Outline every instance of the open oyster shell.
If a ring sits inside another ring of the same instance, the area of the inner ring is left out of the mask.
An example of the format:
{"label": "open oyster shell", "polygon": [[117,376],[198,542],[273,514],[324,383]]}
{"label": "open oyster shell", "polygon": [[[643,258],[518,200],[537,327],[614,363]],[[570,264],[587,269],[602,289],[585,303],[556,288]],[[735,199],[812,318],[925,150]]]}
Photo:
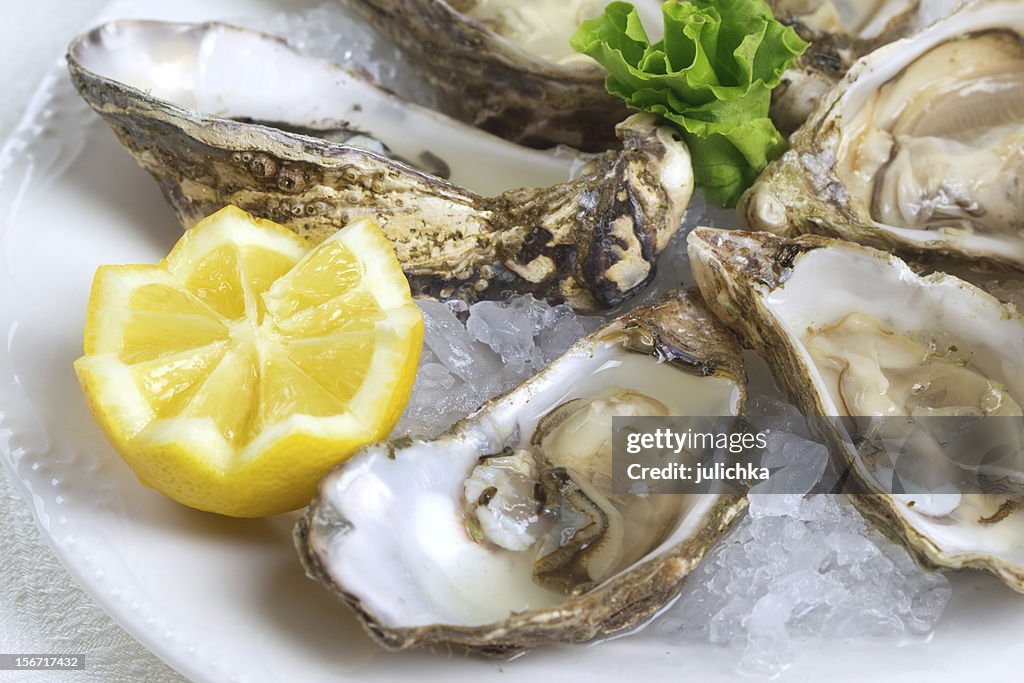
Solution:
{"label": "open oyster shell", "polygon": [[818,233],[912,254],[941,254],[985,263],[1024,268],[1024,78],[1024,4],[1018,0],[991,0],[972,4],[911,37],[888,45],[862,58],[792,139],[792,149],[768,168],[741,201],[740,212],[748,227],[783,234]]}
{"label": "open oyster shell", "polygon": [[298,52],[277,37],[216,22],[202,24],[129,20],[110,22],[73,41],[68,53],[72,71],[83,71],[185,109],[247,123],[256,123],[337,143],[366,148],[488,196],[519,187],[551,185],[567,181],[578,153],[567,149],[548,152],[524,148],[423,107],[396,98],[362,73]]}
{"label": "open oyster shell", "polygon": [[820,100],[837,84],[856,60],[875,49],[907,34],[912,28],[921,0],[768,0],[777,19],[794,27],[802,38],[810,43],[809,49],[800,59],[796,67],[785,73],[779,86],[773,93],[772,118],[783,133],[789,135],[807,120]]}
{"label": "open oyster shell", "polygon": [[[583,20],[599,15],[606,3],[602,0],[383,0],[341,0],[414,57],[424,77],[441,92],[449,114],[515,142],[538,147],[565,144],[588,151],[601,151],[614,143],[613,127],[628,115],[625,105],[604,90],[605,71],[589,58],[572,54],[568,39]],[[657,0],[638,0],[634,2],[644,19],[644,26],[653,32],[663,26]]]}
{"label": "open oyster shell", "polygon": [[[815,236],[786,239],[766,233],[727,232],[700,227],[691,234],[688,243],[694,274],[711,309],[761,354],[807,416],[931,416],[1005,416],[1010,428],[1020,433],[1024,400],[1024,320],[1015,308],[954,277],[940,273],[921,278],[895,256],[847,242]],[[887,535],[906,546],[923,564],[935,568],[974,568],[994,573],[1018,592],[1024,592],[1024,525],[1019,482],[1024,456],[1020,443],[1008,456],[1019,481],[1004,493],[923,485],[903,492],[881,486],[878,468],[850,437],[841,421],[812,421],[849,477],[853,503]],[[956,464],[935,456],[914,477],[920,481]]]}
{"label": "open oyster shell", "polygon": [[734,490],[692,495],[613,494],[611,484],[611,431],[613,415],[727,415],[742,412],[745,394],[741,354],[734,338],[711,317],[696,293],[672,293],[655,305],[640,308],[592,333],[524,385],[488,403],[433,442],[403,439],[367,447],[327,476],[296,530],[296,542],[306,571],[352,607],[372,637],[390,650],[432,643],[451,643],[494,655],[557,642],[579,642],[637,627],[679,594],[684,579],[745,506],[745,496]]}
{"label": "open oyster shell", "polygon": [[[679,228],[693,188],[690,156],[679,136],[647,116],[632,116],[616,129],[623,148],[585,160],[574,179],[543,187],[538,186],[568,173],[565,160],[552,172],[552,156],[515,146],[473,128],[403,104],[328,63],[300,55],[272,37],[217,24],[192,25],[118,21],[75,39],[68,52],[71,78],[86,101],[103,116],[138,163],[153,175],[185,228],[229,203],[283,224],[317,242],[356,218],[372,217],[389,237],[416,293],[444,298],[499,298],[510,289],[587,310],[614,306],[638,291],[653,277],[656,257]],[[520,181],[535,177],[537,188],[511,189],[489,198],[375,153],[346,144],[294,132],[337,128],[340,122],[368,128],[405,157],[433,160],[453,170],[466,157],[465,175],[500,176],[511,165],[521,167]]]}

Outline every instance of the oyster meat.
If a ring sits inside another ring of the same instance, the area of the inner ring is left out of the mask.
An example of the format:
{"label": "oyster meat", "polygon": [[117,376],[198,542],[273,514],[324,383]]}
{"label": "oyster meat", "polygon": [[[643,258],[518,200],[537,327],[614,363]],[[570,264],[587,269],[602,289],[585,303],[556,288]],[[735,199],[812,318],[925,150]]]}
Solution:
{"label": "oyster meat", "polygon": [[[583,20],[599,15],[607,3],[593,0],[341,0],[415,58],[423,76],[438,89],[449,114],[512,141],[541,148],[563,143],[588,151],[601,151],[614,143],[613,126],[628,115],[624,104],[604,89],[605,72],[590,58],[572,54],[568,39]],[[634,3],[650,31],[662,28],[660,3],[655,0],[639,0]]]}
{"label": "oyster meat", "polygon": [[[727,232],[700,227],[690,235],[688,245],[696,279],[710,307],[764,357],[806,415],[850,417],[861,427],[879,425],[923,457],[902,466],[903,489],[884,486],[887,473],[874,453],[856,444],[841,420],[811,420],[850,479],[854,504],[886,534],[905,545],[922,563],[935,568],[977,568],[996,574],[1014,589],[1024,593],[1024,512],[1020,511],[1024,449],[1020,440],[1024,389],[1024,319],[1015,308],[956,278],[939,272],[922,278],[895,256],[847,242],[816,236],[784,238],[766,233]],[[937,416],[957,416],[958,421],[990,416],[1013,437],[1000,462],[971,461],[983,455],[982,443],[967,443],[967,458],[950,457],[953,439],[941,437],[925,420]],[[995,488],[962,486],[952,476],[972,467],[979,477],[1004,477],[1007,485]]]}
{"label": "oyster meat", "polygon": [[784,74],[780,86],[773,91],[772,118],[783,133],[789,135],[807,120],[816,105],[838,82],[857,59],[877,48],[905,35],[911,30],[921,0],[769,0],[776,18],[795,27],[799,35],[810,43],[810,48],[800,59],[796,67]]}
{"label": "oyster meat", "polygon": [[[461,124],[443,123],[423,110],[403,119],[403,109],[328,64],[299,55],[276,39],[221,25],[185,25],[119,21],[74,40],[67,55],[72,78],[81,95],[109,124],[139,164],[153,175],[185,228],[229,203],[278,222],[317,243],[356,218],[373,217],[391,241],[416,294],[446,298],[498,298],[513,290],[588,310],[615,306],[642,288],[653,277],[656,257],[679,228],[694,185],[688,149],[675,133],[648,116],[633,115],[617,128],[622,148],[583,160],[574,179],[549,186],[511,189],[489,198],[365,149],[293,132],[295,126],[308,130],[338,117],[370,127],[395,119],[382,137],[393,150],[405,149],[397,141],[403,136],[414,146],[431,139],[429,132],[457,126],[467,150],[484,164],[471,173],[485,178],[491,141],[500,147],[515,147]],[[291,73],[304,74],[299,89],[320,95],[307,112],[293,106],[270,82],[287,86]],[[244,49],[247,58],[228,66],[206,57],[231,47]],[[430,148],[430,156],[453,166],[443,147]],[[178,76],[147,85],[155,69]],[[549,180],[541,160],[535,171],[538,184]],[[333,83],[345,85],[336,97],[328,94]],[[422,158],[415,146],[401,155]],[[500,155],[491,157],[495,167],[507,164]],[[532,159],[541,152],[514,148]],[[359,92],[369,93],[378,100],[358,100]],[[287,126],[279,122],[291,113],[296,116]],[[214,81],[229,88],[218,95]],[[279,121],[274,127],[251,121]]]}
{"label": "oyster meat", "polygon": [[393,650],[429,643],[450,643],[489,653],[507,653],[560,641],[579,642],[629,629],[648,619],[679,594],[683,580],[746,505],[743,493],[733,489],[694,495],[654,495],[615,493],[611,475],[612,416],[646,415],[735,415],[742,411],[745,397],[742,360],[736,341],[709,315],[696,292],[671,294],[657,304],[638,309],[593,333],[520,387],[488,403],[435,441],[400,440],[368,447],[326,477],[296,531],[296,540],[306,571],[352,607],[376,641]]}
{"label": "oyster meat", "polygon": [[841,85],[828,96],[792,140],[792,149],[770,166],[741,202],[741,215],[749,227],[783,234],[818,233],[912,254],[937,254],[1024,269],[1024,38],[1024,3],[1019,0],[991,0],[972,4],[914,36],[883,47],[858,62]]}

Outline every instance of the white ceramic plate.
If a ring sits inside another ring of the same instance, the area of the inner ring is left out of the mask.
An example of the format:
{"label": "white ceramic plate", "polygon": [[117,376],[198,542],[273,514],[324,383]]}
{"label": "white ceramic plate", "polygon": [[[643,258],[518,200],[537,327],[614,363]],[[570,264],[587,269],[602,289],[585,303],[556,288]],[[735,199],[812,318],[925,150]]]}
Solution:
{"label": "white ceramic plate", "polygon": [[[618,680],[710,680],[732,678],[737,651],[704,644],[675,644],[656,634],[657,629],[598,645],[547,648],[508,663],[428,652],[386,654],[369,641],[348,611],[302,574],[290,537],[294,516],[249,521],[228,519],[188,510],[143,487],[109,447],[87,413],[71,364],[78,354],[92,275],[99,264],[156,262],[176,240],[180,230],[152,180],[125,154],[109,129],[78,100],[64,72],[56,69],[40,90],[23,125],[0,153],[0,376],[0,457],[23,488],[43,533],[72,575],[118,623],[171,665],[196,681],[364,681],[409,678],[455,681]],[[946,680],[973,677],[985,671],[989,680],[1017,680],[1024,655],[1024,603],[995,580],[974,575],[954,578],[954,600],[932,640],[813,644],[801,649],[785,680]],[[198,20],[266,13],[301,4],[252,0],[165,3],[151,0],[112,5],[104,15]]]}

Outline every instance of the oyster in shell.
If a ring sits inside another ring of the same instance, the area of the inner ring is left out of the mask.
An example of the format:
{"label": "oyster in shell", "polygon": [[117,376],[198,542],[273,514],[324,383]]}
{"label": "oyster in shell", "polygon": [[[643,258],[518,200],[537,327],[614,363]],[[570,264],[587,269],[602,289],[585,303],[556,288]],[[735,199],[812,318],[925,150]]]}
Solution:
{"label": "oyster in shell", "polygon": [[[150,22],[121,22],[98,29],[73,41],[68,57],[72,79],[85,100],[104,117],[139,164],[153,175],[185,228],[229,203],[276,221],[317,243],[356,218],[372,217],[389,237],[416,294],[470,300],[501,297],[506,291],[528,292],[552,302],[565,301],[581,311],[612,307],[639,291],[654,275],[656,257],[679,228],[694,185],[689,153],[678,135],[643,114],[628,118],[617,129],[623,148],[586,159],[574,179],[547,187],[512,189],[489,198],[364,149],[292,132],[297,127],[307,130],[361,114],[360,126],[388,125],[385,143],[397,150],[400,134],[413,143],[443,141],[444,131],[456,125],[469,153],[486,162],[488,145],[513,146],[462,124],[431,119],[428,111],[405,115],[403,107],[381,100],[348,99],[373,88],[355,83],[343,72],[322,61],[304,58],[276,39],[221,25],[181,25]],[[303,74],[301,90],[322,96],[304,112],[272,85],[286,87],[292,74]],[[231,59],[232,48],[243,49],[248,58],[227,66],[210,55]],[[159,72],[176,76],[145,86],[156,62]],[[279,120],[292,114],[299,118],[272,127],[251,120]],[[538,183],[550,180],[541,161],[535,170]],[[514,148],[532,160],[544,153]],[[137,49],[161,47],[145,59]],[[327,93],[335,82],[345,87],[335,96]],[[507,164],[500,155],[491,158],[497,167]],[[447,148],[437,147],[432,157],[443,157]],[[488,176],[486,164],[472,173]],[[412,147],[404,156],[420,157]],[[229,88],[218,95],[217,83]]]}
{"label": "oyster in shell", "polygon": [[838,82],[857,59],[881,46],[905,35],[913,26],[921,0],[769,0],[776,18],[793,26],[801,37],[812,45],[800,59],[797,66],[784,75],[779,87],[773,91],[772,118],[783,133],[788,135],[797,129],[810,116],[815,106]]}
{"label": "oyster in shell", "polygon": [[[606,72],[587,57],[574,54],[568,39],[583,20],[599,15],[607,3],[602,0],[373,0],[341,0],[415,58],[423,76],[439,90],[448,114],[512,141],[541,148],[563,143],[588,151],[601,151],[614,143],[613,127],[628,115],[625,104],[605,91]],[[661,29],[660,1],[639,0],[634,3],[649,30]]]}
{"label": "oyster in shell", "polygon": [[683,580],[746,505],[742,492],[730,490],[692,495],[616,494],[610,481],[612,416],[659,415],[727,415],[741,413],[745,398],[742,359],[735,339],[710,316],[696,292],[671,294],[657,304],[638,309],[593,333],[520,387],[488,403],[435,441],[399,440],[367,447],[326,477],[296,531],[296,540],[306,571],[349,605],[378,642],[392,650],[433,643],[455,644],[495,655],[557,642],[579,642],[629,629],[648,619],[679,594]]}
{"label": "oyster in shell", "polygon": [[[948,457],[948,441],[936,441],[942,448],[917,461],[922,467],[908,474],[913,485],[901,491],[883,486],[884,476],[869,450],[855,446],[841,421],[813,420],[852,485],[854,504],[887,535],[906,546],[923,564],[935,568],[974,568],[992,572],[1017,591],[1024,592],[1024,512],[1020,510],[1024,449],[1020,441],[1024,400],[1024,319],[1014,308],[957,278],[939,272],[922,278],[895,256],[847,242],[816,236],[784,238],[766,233],[727,232],[700,227],[690,235],[688,245],[695,276],[710,307],[764,357],[807,416],[876,417],[856,424],[912,425],[934,416],[957,416],[957,420],[999,415],[997,424],[1016,431],[1018,440],[1001,463],[982,464],[975,473],[1004,476],[1010,481],[1000,494],[989,488],[952,487],[951,471],[978,464]],[[969,455],[980,456],[981,444],[968,444]],[[924,433],[905,431],[898,438],[916,438]]]}
{"label": "oyster in shell", "polygon": [[972,4],[910,38],[883,47],[858,62],[840,86],[821,102],[814,114],[792,140],[792,149],[769,167],[741,201],[740,212],[748,227],[784,234],[818,233],[912,254],[941,254],[980,262],[1024,268],[1024,35],[1024,1],[991,0]]}

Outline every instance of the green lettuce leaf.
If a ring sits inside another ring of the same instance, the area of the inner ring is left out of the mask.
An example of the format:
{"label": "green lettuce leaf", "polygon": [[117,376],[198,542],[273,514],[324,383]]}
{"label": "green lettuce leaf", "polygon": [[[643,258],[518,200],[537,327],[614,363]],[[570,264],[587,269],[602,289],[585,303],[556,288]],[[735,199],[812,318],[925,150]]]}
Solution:
{"label": "green lettuce leaf", "polygon": [[652,45],[633,5],[623,2],[611,2],[600,17],[584,22],[571,38],[572,48],[597,60],[607,71],[606,87],[610,93],[624,100],[630,108],[659,115],[679,129],[693,156],[695,179],[711,202],[732,207],[765,166],[784,152],[787,144],[768,116],[772,89],[778,86],[782,75],[809,46],[791,28],[776,21],[764,0],[696,0],[665,2],[662,7],[666,38]]}

